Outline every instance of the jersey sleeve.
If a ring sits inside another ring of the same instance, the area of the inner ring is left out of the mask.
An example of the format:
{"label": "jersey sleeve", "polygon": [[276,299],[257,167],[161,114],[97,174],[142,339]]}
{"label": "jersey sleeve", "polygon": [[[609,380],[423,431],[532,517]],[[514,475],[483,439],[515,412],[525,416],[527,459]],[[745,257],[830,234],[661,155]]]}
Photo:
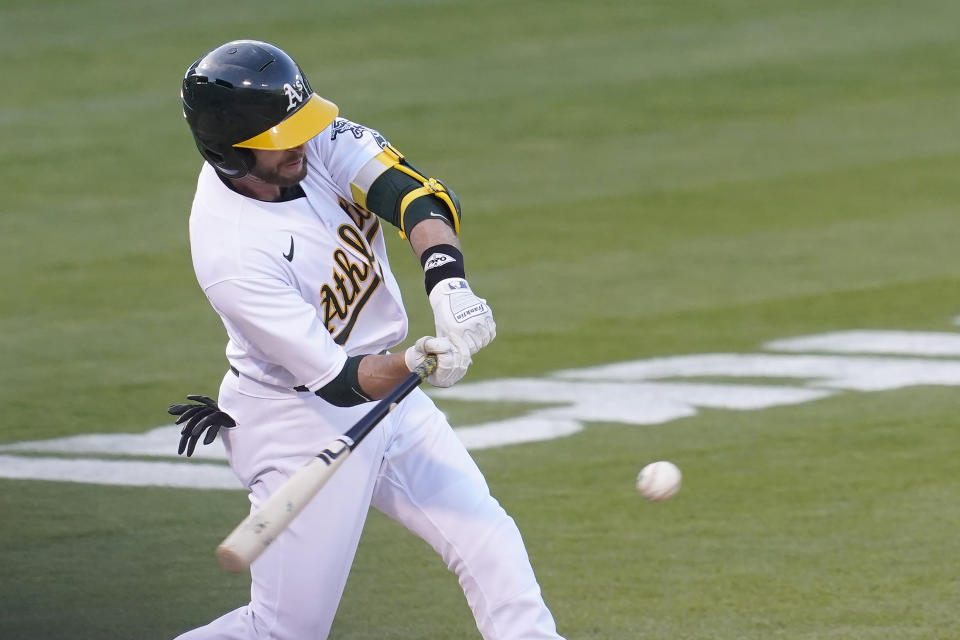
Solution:
{"label": "jersey sleeve", "polygon": [[348,358],[343,348],[334,342],[328,331],[317,315],[316,309],[305,301],[297,291],[281,280],[266,278],[225,279],[204,289],[210,302],[222,317],[232,340],[238,340],[246,350],[257,354],[260,360],[278,365],[290,372],[297,383],[312,391],[318,390],[337,377]]}
{"label": "jersey sleeve", "polygon": [[[342,196],[357,201],[358,188],[364,194],[374,180],[392,164],[383,152],[389,145],[386,139],[377,131],[343,118],[337,118],[329,127],[329,134],[316,137],[317,151],[323,165]],[[383,157],[383,161],[375,161],[379,157]]]}

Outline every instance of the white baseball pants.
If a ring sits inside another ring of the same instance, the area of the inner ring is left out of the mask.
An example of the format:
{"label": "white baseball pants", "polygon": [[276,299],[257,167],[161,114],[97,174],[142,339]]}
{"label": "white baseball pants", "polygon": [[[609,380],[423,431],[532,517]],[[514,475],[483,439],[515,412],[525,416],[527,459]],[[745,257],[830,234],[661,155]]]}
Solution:
{"label": "white baseball pants", "polygon": [[[177,640],[322,640],[328,636],[350,570],[368,509],[371,504],[430,544],[457,576],[484,640],[559,640],[553,619],[542,598],[520,534],[514,522],[492,496],[480,471],[433,402],[418,388],[399,404],[352,453],[325,487],[252,566],[251,602],[200,628],[184,633]],[[276,389],[227,373],[220,390],[219,406],[237,420],[238,427],[221,431],[233,469],[249,489],[253,509],[326,444],[347,429],[370,408],[333,409],[316,395]]]}

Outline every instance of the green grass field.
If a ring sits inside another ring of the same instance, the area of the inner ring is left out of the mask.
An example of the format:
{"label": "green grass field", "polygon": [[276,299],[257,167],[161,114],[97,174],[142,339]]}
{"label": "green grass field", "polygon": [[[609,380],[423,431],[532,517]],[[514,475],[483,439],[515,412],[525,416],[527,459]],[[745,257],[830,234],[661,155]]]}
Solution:
{"label": "green grass field", "polygon": [[[214,393],[225,366],[223,329],[193,279],[185,227],[200,160],[179,112],[179,83],[185,68],[204,51],[233,38],[272,40],[295,56],[317,91],[339,104],[343,115],[378,129],[419,166],[453,185],[465,206],[463,235],[471,284],[493,305],[499,338],[477,357],[465,383],[678,354],[755,352],[768,340],[854,328],[950,332],[960,309],[960,145],[959,4],[945,0],[722,0],[717,2],[364,0],[351,3],[1,0],[0,41],[6,72],[0,107],[0,171],[4,191],[0,228],[0,444],[89,433],[141,433],[166,422],[165,407],[190,392]],[[921,386],[874,393],[846,392],[815,402],[748,412],[715,409],[653,427],[596,421],[569,438],[474,452],[495,493],[519,524],[561,632],[571,639],[958,639],[960,524],[959,396],[950,386]],[[210,551],[246,510],[244,493],[0,479],[0,639],[168,639],[246,602],[247,579],[220,573]],[[331,638],[338,640],[479,637],[455,579],[425,545],[381,515],[372,512]],[[685,473],[682,493],[664,504],[645,503],[632,487],[638,468],[655,459],[673,459]],[[404,287],[414,337],[432,330],[417,265],[397,239],[391,261]],[[485,420],[497,407],[441,400],[456,425]]]}

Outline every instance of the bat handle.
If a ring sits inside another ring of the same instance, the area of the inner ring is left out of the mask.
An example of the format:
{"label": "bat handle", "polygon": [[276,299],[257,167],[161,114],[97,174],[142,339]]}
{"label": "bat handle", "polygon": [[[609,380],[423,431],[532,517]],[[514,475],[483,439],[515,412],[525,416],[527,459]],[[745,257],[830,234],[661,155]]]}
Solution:
{"label": "bat handle", "polygon": [[420,364],[416,366],[414,372],[421,380],[425,379],[435,371],[438,363],[436,355],[432,354],[428,354]]}

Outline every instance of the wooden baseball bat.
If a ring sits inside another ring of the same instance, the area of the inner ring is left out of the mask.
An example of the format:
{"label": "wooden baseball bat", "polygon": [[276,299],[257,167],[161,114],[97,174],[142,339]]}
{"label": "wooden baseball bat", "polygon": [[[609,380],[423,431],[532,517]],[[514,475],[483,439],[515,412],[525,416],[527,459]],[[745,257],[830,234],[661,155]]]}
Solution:
{"label": "wooden baseball bat", "polygon": [[250,565],[294,519],[320,490],[354,449],[393,408],[435,370],[437,363],[436,357],[430,354],[416,369],[345,433],[334,440],[319,454],[295,473],[284,483],[255,511],[242,520],[236,528],[217,547],[215,554],[220,566],[228,572],[239,573],[248,570]]}

